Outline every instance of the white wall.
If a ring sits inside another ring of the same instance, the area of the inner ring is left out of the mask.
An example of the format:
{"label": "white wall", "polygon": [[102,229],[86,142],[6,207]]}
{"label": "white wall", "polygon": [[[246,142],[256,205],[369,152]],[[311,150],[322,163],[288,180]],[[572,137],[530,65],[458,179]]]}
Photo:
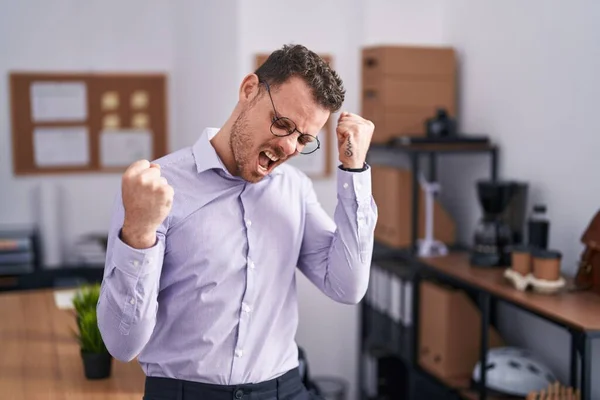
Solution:
{"label": "white wall", "polygon": [[173,3],[135,0],[124,3],[115,0],[83,2],[60,0],[51,3],[31,0],[27,2],[11,2],[3,5],[0,14],[0,75],[2,73],[0,106],[0,224],[34,223],[35,191],[40,182],[51,183],[61,190],[60,201],[52,205],[58,210],[68,210],[59,232],[67,249],[80,234],[92,231],[102,232],[108,228],[109,215],[115,190],[120,183],[120,174],[84,174],[14,177],[12,169],[12,145],[9,114],[8,73],[14,70],[66,71],[146,71],[167,73],[169,81],[168,120],[170,133],[169,146],[171,151],[193,143],[204,125],[217,125],[225,119],[236,98],[238,62],[237,47],[239,39],[237,23],[224,25],[223,21],[235,21],[237,3],[212,0],[200,2],[187,0]]}
{"label": "white wall", "polygon": [[115,174],[77,174],[65,176],[31,177],[14,177],[12,169],[12,145],[9,114],[8,72],[18,70],[71,71],[158,71],[170,73],[173,68],[174,45],[173,28],[173,9],[167,2],[137,0],[124,3],[116,0],[81,2],[73,0],[58,0],[53,2],[41,1],[3,2],[0,14],[0,72],[1,78],[0,88],[0,224],[12,224],[33,223],[33,190],[40,181],[53,182],[61,187],[64,204],[54,204],[58,210],[59,206],[69,211],[61,230],[67,243],[77,236],[88,231],[103,231],[108,228],[109,214],[112,198],[119,181],[119,176]]}
{"label": "white wall", "polygon": [[445,6],[444,0],[365,0],[361,2],[363,9],[364,31],[362,41],[362,45],[370,45],[389,44],[396,45],[400,44],[419,45],[439,45],[444,43],[443,27]]}
{"label": "white wall", "polygon": [[175,22],[173,26],[175,55],[174,60],[173,98],[174,116],[177,124],[174,129],[174,149],[192,145],[206,126],[218,127],[227,119],[237,100],[239,85],[239,54],[241,30],[238,15],[240,4],[239,0],[232,1],[212,0],[183,0],[172,3],[175,10]]}
{"label": "white wall", "polygon": [[[455,0],[444,9],[444,40],[457,48],[461,58],[461,115],[464,132],[489,133],[500,146],[500,178],[526,180],[530,185],[532,202],[542,202],[548,205],[551,222],[550,246],[564,253],[563,272],[573,274],[582,248],[579,239],[588,222],[600,207],[600,187],[597,183],[597,172],[600,168],[600,158],[594,154],[600,147],[600,135],[596,132],[597,98],[600,91],[600,30],[596,22],[600,14],[600,3],[593,1],[528,1],[482,2]],[[568,377],[569,355],[569,340],[565,332],[537,319],[508,307],[502,307],[500,314],[503,332],[510,343],[537,350],[546,362],[566,381]],[[475,176],[485,176],[486,170],[462,176],[466,166],[487,167],[485,158],[471,161],[450,160],[442,178],[451,186],[454,211],[462,217],[462,237],[469,238],[475,221],[480,215],[472,181]],[[600,371],[598,346],[594,345],[594,380],[598,381]],[[592,398],[600,398],[600,383],[594,383]]]}

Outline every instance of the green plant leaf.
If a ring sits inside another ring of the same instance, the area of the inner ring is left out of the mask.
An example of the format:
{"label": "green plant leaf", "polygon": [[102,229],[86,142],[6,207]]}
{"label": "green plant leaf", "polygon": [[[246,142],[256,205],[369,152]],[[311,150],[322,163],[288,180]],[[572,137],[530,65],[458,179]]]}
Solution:
{"label": "green plant leaf", "polygon": [[107,350],[98,327],[96,308],[98,302],[100,291],[100,284],[82,286],[75,296],[73,302],[76,312],[78,331],[76,335],[82,351],[89,353],[107,353]]}

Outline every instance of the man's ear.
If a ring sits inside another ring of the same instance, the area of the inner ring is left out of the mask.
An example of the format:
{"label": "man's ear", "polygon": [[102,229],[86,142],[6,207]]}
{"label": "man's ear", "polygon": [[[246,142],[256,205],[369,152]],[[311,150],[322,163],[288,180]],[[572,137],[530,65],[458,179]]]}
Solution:
{"label": "man's ear", "polygon": [[259,89],[259,79],[257,75],[252,73],[245,76],[240,86],[239,97],[239,102],[245,104],[249,103],[258,95]]}

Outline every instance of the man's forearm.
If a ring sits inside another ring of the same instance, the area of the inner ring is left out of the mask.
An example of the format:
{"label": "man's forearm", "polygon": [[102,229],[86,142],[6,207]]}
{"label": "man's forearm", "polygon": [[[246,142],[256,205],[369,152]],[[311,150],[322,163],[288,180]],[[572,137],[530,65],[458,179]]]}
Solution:
{"label": "man's forearm", "polygon": [[328,217],[316,201],[313,194],[309,200],[305,236],[299,267],[308,278],[326,295],[336,301],[349,304],[357,304],[363,297],[367,291],[374,239],[374,230],[377,219],[377,208],[371,194],[370,170],[358,173],[343,171],[338,172],[338,201],[333,220]]}
{"label": "man's forearm", "polygon": [[135,249],[116,237],[111,239],[113,243],[110,247],[107,257],[101,295],[98,305],[98,324],[103,338],[109,351],[115,358],[126,362],[136,357],[148,341],[155,325],[157,307],[158,285],[163,257],[164,241],[155,239],[154,246],[144,249]]}
{"label": "man's forearm", "polygon": [[332,242],[332,247],[329,255],[325,285],[335,292],[338,301],[351,304],[355,304],[361,301],[365,294],[368,287],[369,274],[372,255],[374,238],[373,234],[377,216],[376,207],[371,201],[367,201],[363,204],[345,204],[348,199],[340,199],[333,219],[338,227]]}

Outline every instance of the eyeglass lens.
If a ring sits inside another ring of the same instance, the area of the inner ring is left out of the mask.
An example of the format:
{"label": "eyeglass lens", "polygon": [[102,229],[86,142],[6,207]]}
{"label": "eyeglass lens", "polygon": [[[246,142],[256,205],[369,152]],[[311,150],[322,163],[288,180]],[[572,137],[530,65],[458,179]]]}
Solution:
{"label": "eyeglass lens", "polygon": [[[296,126],[293,121],[285,117],[281,117],[274,120],[271,126],[271,131],[273,135],[281,137],[287,136],[296,132]],[[319,143],[317,138],[311,135],[305,134],[299,134],[298,141],[297,152],[304,154],[311,154],[319,148]]]}

